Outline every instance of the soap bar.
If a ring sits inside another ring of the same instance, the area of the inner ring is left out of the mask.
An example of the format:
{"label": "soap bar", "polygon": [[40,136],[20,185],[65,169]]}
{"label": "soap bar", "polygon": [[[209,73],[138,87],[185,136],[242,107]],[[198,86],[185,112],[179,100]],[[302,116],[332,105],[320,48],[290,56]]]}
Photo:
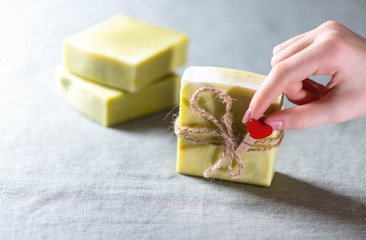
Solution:
{"label": "soap bar", "polygon": [[[233,122],[232,127],[235,137],[240,140],[242,139],[247,130],[245,125],[241,121],[243,116],[249,105],[251,99],[256,91],[265,79],[266,76],[238,70],[212,67],[191,67],[186,69],[182,77],[181,85],[180,106],[179,118],[176,123],[184,127],[199,129],[207,129],[221,131],[214,124],[192,110],[190,103],[193,94],[199,89],[203,87],[209,87],[225,91],[233,99],[233,103],[231,111],[233,115]],[[218,179],[252,184],[269,187],[275,171],[275,165],[278,148],[274,148],[267,151],[252,151],[240,156],[244,166],[242,173],[239,178],[233,179],[228,171],[228,160],[222,166],[212,177]],[[178,142],[177,165],[177,172],[184,174],[198,176],[202,176],[205,171],[219,160],[222,154],[223,148],[218,146],[193,142],[179,137]],[[225,112],[225,104],[220,100],[218,96],[210,92],[203,92],[197,104],[221,122],[223,122],[223,116]],[[266,115],[279,110],[283,107],[283,97],[281,95],[272,103],[266,112]],[[209,140],[210,137],[200,134],[196,134],[192,137],[202,140]],[[279,131],[274,131],[267,139],[273,139],[278,137]],[[238,164],[234,161],[232,166],[235,174],[238,170]],[[268,146],[252,146],[255,147],[270,147]]]}
{"label": "soap bar", "polygon": [[74,108],[93,120],[105,126],[113,125],[128,120],[165,109],[177,105],[179,98],[179,90],[180,82],[179,75],[171,74],[148,86],[135,93],[130,93],[103,86],[89,81],[79,76],[73,74],[61,66],[56,67],[56,93]]}
{"label": "soap bar", "polygon": [[185,63],[187,54],[188,37],[182,33],[156,26],[122,15],[118,15],[112,18],[74,35],[69,36],[64,39],[63,54],[63,58],[64,66],[70,71],[76,74],[108,86],[131,92],[135,92],[162,77]]}

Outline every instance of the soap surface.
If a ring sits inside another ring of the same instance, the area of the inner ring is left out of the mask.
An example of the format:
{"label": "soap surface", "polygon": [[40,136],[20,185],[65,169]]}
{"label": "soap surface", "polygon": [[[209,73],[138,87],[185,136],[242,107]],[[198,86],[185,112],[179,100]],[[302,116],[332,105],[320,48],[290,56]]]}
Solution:
{"label": "soap surface", "polygon": [[64,39],[64,46],[63,50],[64,66],[72,72],[105,85],[131,92],[137,91],[160,78],[185,63],[187,52],[188,38],[185,34],[153,25],[122,15],[118,15],[112,18],[74,35],[69,36]]}
{"label": "soap surface", "polygon": [[89,81],[79,76],[72,74],[62,66],[56,67],[56,93],[62,98],[71,106],[93,120],[105,126],[113,125],[128,120],[165,109],[176,105],[179,100],[179,86],[180,82],[179,75],[171,74],[148,86],[135,93],[130,93],[100,85]]}
{"label": "soap surface", "polygon": [[[195,128],[205,128],[217,130],[216,126],[206,119],[200,116],[191,109],[189,102],[195,91],[202,87],[211,87],[223,90],[233,99],[232,114],[233,112],[233,129],[236,137],[241,140],[246,132],[246,127],[241,121],[242,118],[249,105],[251,98],[264,80],[266,76],[248,72],[230,69],[211,67],[191,67],[186,69],[182,77],[181,85],[181,89],[179,121],[180,126]],[[228,165],[227,160],[224,164],[212,177],[218,179],[252,184],[270,187],[275,170],[275,165],[278,148],[275,148],[268,151],[260,152],[247,152],[241,159],[244,165],[242,175],[236,179],[232,179],[227,168]],[[212,145],[195,143],[178,137],[177,172],[184,174],[198,176],[203,176],[204,171],[215,163],[221,157],[222,151],[221,147]],[[219,101],[217,96],[212,93],[204,92],[197,104],[222,122],[222,118],[225,111],[225,105]],[[271,105],[265,113],[267,115],[273,112],[280,110],[283,106],[282,96],[279,96]],[[276,137],[279,132],[275,131],[267,139],[272,139]],[[233,162],[233,172],[236,173],[238,169],[237,163]],[[201,139],[207,139],[207,137],[198,134],[194,137]]]}

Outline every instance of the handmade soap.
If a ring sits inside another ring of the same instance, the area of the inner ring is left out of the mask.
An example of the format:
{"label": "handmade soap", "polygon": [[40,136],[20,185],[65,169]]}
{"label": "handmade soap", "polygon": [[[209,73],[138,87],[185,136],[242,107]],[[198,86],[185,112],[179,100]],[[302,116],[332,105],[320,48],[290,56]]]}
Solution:
{"label": "handmade soap", "polygon": [[117,15],[117,16],[74,35],[65,38],[63,52],[64,66],[72,72],[105,85],[131,92],[135,92],[162,77],[185,63],[187,52],[188,38],[185,34],[170,30],[133,19],[123,15]]}
{"label": "handmade soap", "polygon": [[176,105],[179,100],[179,86],[180,80],[177,75],[171,74],[148,86],[135,93],[130,93],[103,86],[89,81],[79,76],[72,74],[61,66],[56,67],[56,91],[68,104],[88,117],[105,126],[109,126],[134,118],[165,109]]}
{"label": "handmade soap", "polygon": [[[248,72],[230,69],[211,67],[190,67],[184,71],[181,83],[180,108],[179,117],[176,123],[181,127],[193,129],[207,129],[216,130],[220,134],[221,130],[210,121],[194,112],[190,105],[190,100],[195,92],[202,87],[208,87],[223,90],[232,98],[232,127],[235,137],[240,141],[243,137],[246,131],[246,127],[241,121],[243,116],[249,105],[252,96],[264,80],[265,76]],[[242,173],[239,178],[233,179],[228,171],[228,160],[223,165],[212,177],[218,179],[240,182],[264,186],[270,186],[275,170],[276,157],[278,149],[274,148],[267,151],[250,151],[239,157],[244,165]],[[178,139],[177,170],[179,173],[198,176],[202,176],[206,169],[215,164],[222,155],[223,147],[209,144],[198,143],[194,141],[187,140],[180,137]],[[210,92],[203,92],[197,102],[198,106],[214,116],[218,120],[223,123],[223,116],[226,112],[225,105],[217,94]],[[222,139],[208,136],[200,133],[188,133],[183,131],[182,134],[186,134],[193,139],[204,140],[211,142],[222,142]],[[265,114],[280,110],[283,104],[281,95],[271,104]],[[279,131],[274,131],[267,139],[273,139],[278,137]],[[238,172],[238,165],[234,160],[233,165],[233,172]],[[254,146],[251,148],[267,147],[271,147],[264,144]]]}

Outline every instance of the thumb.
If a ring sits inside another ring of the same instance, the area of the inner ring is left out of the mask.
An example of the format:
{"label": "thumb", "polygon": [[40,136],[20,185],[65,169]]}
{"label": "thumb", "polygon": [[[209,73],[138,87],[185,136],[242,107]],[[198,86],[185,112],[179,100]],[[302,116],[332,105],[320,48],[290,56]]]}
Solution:
{"label": "thumb", "polygon": [[347,112],[347,105],[350,106],[347,101],[339,101],[339,98],[334,97],[330,94],[325,96],[321,99],[310,103],[295,107],[282,110],[274,113],[270,115],[266,118],[265,123],[271,126],[275,130],[286,129],[297,130],[301,130],[320,125],[330,123],[340,122],[346,120],[343,113]]}

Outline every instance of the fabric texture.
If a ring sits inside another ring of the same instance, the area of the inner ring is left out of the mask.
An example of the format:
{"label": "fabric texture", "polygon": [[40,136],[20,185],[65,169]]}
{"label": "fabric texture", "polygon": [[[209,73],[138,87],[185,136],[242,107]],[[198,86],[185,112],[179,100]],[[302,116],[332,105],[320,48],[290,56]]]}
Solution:
{"label": "fabric texture", "polygon": [[[316,27],[326,20],[337,20],[365,37],[366,1],[172,1],[165,0],[153,1],[67,1],[8,1],[0,4],[0,74],[0,235],[0,239],[366,239],[366,139],[365,134],[366,118],[299,131],[288,131],[278,153],[276,172],[271,188],[217,181],[211,182],[201,178],[180,175],[176,173],[176,139],[172,127],[172,114],[166,118],[167,112],[159,113],[122,124],[112,128],[105,128],[79,114],[54,95],[54,69],[61,61],[62,38],[119,13],[124,13],[133,17],[187,33],[191,39],[188,65],[207,65],[240,69],[265,74],[269,72],[273,46],[287,39]],[[321,77],[323,83],[329,79]]]}

